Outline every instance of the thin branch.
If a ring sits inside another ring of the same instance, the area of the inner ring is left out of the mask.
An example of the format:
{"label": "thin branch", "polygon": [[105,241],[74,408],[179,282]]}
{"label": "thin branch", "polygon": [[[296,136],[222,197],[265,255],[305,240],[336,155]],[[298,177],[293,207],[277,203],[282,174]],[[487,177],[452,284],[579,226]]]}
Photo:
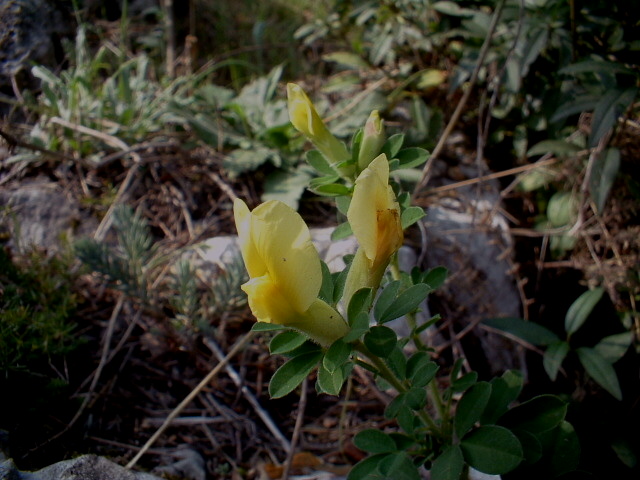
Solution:
{"label": "thin branch", "polygon": [[[262,421],[272,434],[281,444],[284,450],[289,454],[292,450],[291,444],[278,428],[267,412],[263,409],[258,400],[243,382],[239,374],[229,365],[225,365],[226,374],[231,378],[234,383],[240,390],[243,395],[252,406]],[[209,338],[205,338],[203,342],[214,354],[221,362],[224,356],[220,348],[215,341]]]}
{"label": "thin branch", "polygon": [[493,16],[492,21],[482,46],[480,52],[476,65],[469,81],[469,85],[465,90],[439,140],[423,169],[422,175],[414,190],[413,194],[414,198],[424,186],[428,183],[430,170],[435,160],[441,153],[447,140],[457,123],[476,83],[480,71],[484,63],[494,34],[506,0],[501,0],[498,4]]}
{"label": "thin branch", "polygon": [[228,363],[231,359],[249,343],[253,338],[255,332],[251,331],[243,336],[231,349],[228,353],[203,379],[182,401],[168,416],[164,422],[145,444],[129,463],[124,468],[131,469],[165,431],[171,423],[195,398]]}
{"label": "thin branch", "polygon": [[301,385],[301,389],[300,398],[298,406],[298,411],[291,440],[290,450],[289,451],[285,462],[281,480],[288,480],[290,471],[293,461],[296,446],[299,440],[300,434],[304,419],[304,415],[306,407],[308,384],[308,380],[306,377]]}

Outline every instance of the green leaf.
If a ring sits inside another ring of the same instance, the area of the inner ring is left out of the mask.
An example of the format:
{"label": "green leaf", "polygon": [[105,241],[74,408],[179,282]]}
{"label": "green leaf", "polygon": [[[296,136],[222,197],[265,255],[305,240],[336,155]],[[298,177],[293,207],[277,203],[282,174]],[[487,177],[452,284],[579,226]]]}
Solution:
{"label": "green leaf", "polygon": [[638,459],[635,446],[628,440],[623,438],[618,437],[611,440],[611,447],[620,461],[625,465],[630,468],[635,468],[638,463]]}
{"label": "green leaf", "polygon": [[617,176],[620,166],[620,150],[616,148],[607,148],[597,157],[594,163],[589,182],[591,196],[596,206],[597,211],[601,213],[604,207],[611,188]]}
{"label": "green leaf", "polygon": [[401,225],[403,230],[414,224],[426,215],[422,207],[412,206],[407,208],[402,212],[401,217]]}
{"label": "green leaf", "polygon": [[285,396],[296,388],[309,374],[319,362],[323,355],[321,351],[313,351],[295,357],[284,364],[274,373],[269,384],[269,393],[272,398],[279,398]]}
{"label": "green leaf", "polygon": [[325,262],[321,260],[322,276],[322,282],[320,291],[318,295],[320,299],[328,303],[333,303],[333,292],[334,286],[332,276],[328,266]]}
{"label": "green leaf", "polygon": [[335,175],[329,175],[325,176],[315,177],[308,182],[308,186],[310,190],[314,190],[323,185],[335,184],[335,182],[339,180],[339,176]]}
{"label": "green leaf", "polygon": [[464,458],[469,465],[479,471],[487,474],[500,475],[515,469],[523,459],[522,447],[516,436],[506,428],[498,426],[483,426],[467,434],[461,441],[460,445]]}
{"label": "green leaf", "polygon": [[352,342],[357,340],[364,334],[369,331],[369,316],[367,312],[361,312],[349,322],[351,329],[343,338],[343,342]]}
{"label": "green leaf", "polygon": [[619,360],[626,352],[629,348],[633,340],[633,333],[629,331],[605,337],[594,347],[595,351],[603,357],[608,362],[612,364]]}
{"label": "green leaf", "polygon": [[282,354],[290,352],[299,347],[309,338],[304,335],[293,330],[289,330],[280,333],[273,337],[270,343],[269,348],[271,354]]}
{"label": "green leaf", "polygon": [[427,394],[424,388],[413,387],[406,392],[405,401],[406,406],[416,411],[421,410],[425,407],[427,398]]}
{"label": "green leaf", "polygon": [[555,430],[550,455],[550,467],[555,478],[566,473],[574,471],[578,466],[580,458],[580,444],[579,439],[573,427],[569,422],[562,421]]}
{"label": "green leaf", "polygon": [[364,339],[365,346],[368,348],[371,353],[382,358],[385,358],[391,354],[397,342],[397,337],[395,332],[390,328],[383,326],[373,326],[368,333],[365,334]]}
{"label": "green leaf", "polygon": [[570,347],[568,342],[560,341],[549,345],[543,356],[543,365],[547,374],[552,381],[556,380],[558,372],[565,358],[569,351]]}
{"label": "green leaf", "polygon": [[339,196],[346,195],[350,194],[350,189],[344,185],[335,183],[329,183],[331,184],[320,185],[311,189],[319,195],[324,196]]}
{"label": "green leaf", "polygon": [[351,469],[347,477],[347,480],[366,480],[381,479],[381,475],[377,472],[379,463],[388,455],[385,453],[370,456],[359,462]]}
{"label": "green leaf", "polygon": [[519,371],[508,370],[500,377],[494,378],[491,382],[492,388],[490,398],[480,420],[481,424],[493,424],[507,411],[510,404],[517,399],[523,387],[524,380],[522,375]]}
{"label": "green leaf", "polygon": [[620,63],[614,62],[609,62],[601,60],[585,60],[567,66],[559,70],[561,74],[566,74],[591,73],[602,73],[613,74],[620,73],[624,74],[635,75],[633,71],[629,69]]}
{"label": "green leaf", "polygon": [[430,472],[430,480],[459,480],[464,468],[464,458],[460,447],[456,445],[451,445],[444,450],[433,462]]}
{"label": "green leaf", "polygon": [[475,13],[472,9],[462,8],[455,2],[447,0],[442,0],[444,1],[439,1],[432,4],[432,8],[437,11],[443,14],[453,16],[457,16],[464,17],[471,16]]}
{"label": "green leaf", "polygon": [[483,323],[488,326],[505,332],[520,338],[525,341],[533,345],[539,346],[543,346],[560,341],[560,339],[557,335],[541,325],[518,318],[514,317],[501,317],[484,320]]}
{"label": "green leaf", "polygon": [[370,307],[373,300],[373,292],[372,288],[366,287],[358,290],[354,293],[349,302],[347,310],[347,318],[350,319],[355,318],[359,314],[364,311],[368,312]]}
{"label": "green leaf", "polygon": [[553,227],[561,227],[567,225],[573,224],[577,218],[579,207],[579,197],[571,192],[559,191],[554,194],[550,199],[547,206],[547,217]]}
{"label": "green leaf", "polygon": [[325,54],[322,57],[324,61],[330,62],[334,62],[346,67],[353,69],[369,69],[370,67],[368,63],[358,55],[354,53],[347,51],[339,51]]}
{"label": "green leaf", "polygon": [[565,418],[567,407],[566,403],[554,395],[540,395],[525,402],[510,410],[501,417],[500,424],[512,429],[522,429],[536,435],[554,428]]}
{"label": "green leaf", "polygon": [[396,480],[420,480],[421,478],[417,468],[406,452],[395,452],[387,455],[380,463],[378,468],[385,478]]}
{"label": "green leaf", "polygon": [[592,378],[597,383],[618,400],[622,400],[622,393],[615,370],[612,365],[593,348],[582,347],[575,350],[579,359],[586,371]]}
{"label": "green leaf", "polygon": [[296,211],[298,210],[298,204],[312,176],[308,168],[299,168],[292,171],[275,171],[267,175],[263,184],[264,191],[261,197],[262,201],[277,200],[286,204]]}
{"label": "green leaf", "polygon": [[404,381],[406,378],[406,366],[407,362],[406,357],[404,353],[401,348],[401,344],[397,343],[391,352],[389,356],[386,357],[386,360],[389,367],[394,373],[398,380]]}
{"label": "green leaf", "polygon": [[278,330],[288,329],[289,328],[282,325],[263,322],[257,322],[252,326],[252,331],[257,332],[277,331]]}
{"label": "green leaf", "polygon": [[600,97],[596,95],[589,94],[587,95],[582,95],[572,99],[560,105],[550,119],[550,122],[556,122],[572,115],[578,114],[583,112],[592,111],[597,103]]}
{"label": "green leaf", "polygon": [[422,279],[422,282],[427,284],[434,290],[440,288],[444,283],[448,275],[448,269],[443,266],[439,266],[431,269],[425,273]]}
{"label": "green leaf", "polygon": [[259,146],[254,146],[254,148],[248,149],[238,149],[231,151],[228,155],[224,157],[223,164],[224,169],[230,177],[234,178],[245,172],[252,171],[256,169],[269,160],[277,166],[280,162],[279,154],[276,150]]}
{"label": "green leaf", "polygon": [[422,164],[428,160],[429,154],[427,150],[417,147],[412,147],[410,148],[406,148],[399,151],[396,156],[399,162],[397,169],[404,169],[413,168]]}
{"label": "green leaf", "polygon": [[396,418],[402,409],[406,408],[405,399],[407,393],[401,393],[395,397],[386,407],[384,413],[385,418],[392,419]]}
{"label": "green leaf", "polygon": [[478,377],[478,372],[472,371],[455,380],[451,385],[451,390],[456,393],[464,392],[466,390],[470,387],[476,382]]}
{"label": "green leaf", "polygon": [[462,397],[458,403],[456,410],[454,421],[454,429],[458,438],[462,438],[479,420],[490,398],[492,389],[491,385],[487,382],[478,382],[469,388]]}
{"label": "green leaf", "polygon": [[323,365],[328,372],[332,373],[343,366],[348,361],[352,351],[352,346],[347,343],[342,339],[338,339],[328,349],[323,359]]}
{"label": "green leaf", "polygon": [[402,147],[404,140],[404,134],[395,134],[389,137],[383,146],[381,152],[385,154],[388,160],[394,159]]}
{"label": "green leaf", "polygon": [[513,429],[512,432],[519,440],[523,449],[524,461],[529,465],[539,461],[543,454],[543,449],[538,437],[525,430]]}
{"label": "green leaf", "polygon": [[518,178],[518,183],[519,189],[525,192],[531,192],[540,188],[549,185],[558,175],[556,171],[552,168],[539,167],[519,175]]}
{"label": "green leaf", "polygon": [[604,289],[599,287],[592,290],[589,290],[580,295],[572,304],[569,308],[565,317],[565,329],[568,335],[572,335],[574,333],[583,325],[595,306],[600,300],[604,293]]}
{"label": "green leaf", "polygon": [[380,323],[384,323],[400,317],[415,310],[427,297],[431,290],[429,285],[421,283],[412,286],[408,288],[399,295],[384,312],[378,320]]}
{"label": "green leaf", "polygon": [[378,297],[375,304],[373,311],[374,317],[378,323],[382,323],[380,320],[385,311],[387,311],[395,299],[399,290],[401,286],[402,282],[398,280],[395,280],[386,285]]}
{"label": "green leaf", "polygon": [[355,446],[362,450],[372,454],[387,453],[396,451],[396,445],[393,439],[388,434],[376,429],[367,429],[356,434],[353,438],[353,442]]}
{"label": "green leaf", "polygon": [[419,351],[412,355],[407,362],[406,373],[407,373],[407,377],[411,382],[413,387],[423,387],[429,383],[435,376],[439,368],[437,364],[431,360],[430,356],[425,352]]}
{"label": "green leaf", "polygon": [[337,368],[335,371],[331,372],[324,367],[324,365],[320,365],[318,371],[317,384],[320,391],[335,396],[339,395],[341,389],[346,379],[343,368]]}
{"label": "green leaf", "polygon": [[346,268],[340,272],[331,275],[334,279],[334,299],[333,304],[337,304],[343,296],[346,280],[348,274],[349,268]]}
{"label": "green leaf", "polygon": [[632,87],[625,90],[615,89],[607,91],[595,107],[591,121],[592,129],[588,145],[592,148],[596,146],[600,140],[615,124],[618,120],[618,118],[628,107],[633,101],[637,94],[637,88]]}
{"label": "green leaf", "polygon": [[349,237],[353,234],[350,224],[348,222],[344,222],[335,228],[331,235],[331,240],[335,242],[342,239]]}
{"label": "green leaf", "polygon": [[580,151],[580,147],[572,143],[561,140],[544,140],[531,147],[527,152],[527,157],[530,157],[540,155],[545,155],[550,153],[556,156],[565,156],[573,154]]}

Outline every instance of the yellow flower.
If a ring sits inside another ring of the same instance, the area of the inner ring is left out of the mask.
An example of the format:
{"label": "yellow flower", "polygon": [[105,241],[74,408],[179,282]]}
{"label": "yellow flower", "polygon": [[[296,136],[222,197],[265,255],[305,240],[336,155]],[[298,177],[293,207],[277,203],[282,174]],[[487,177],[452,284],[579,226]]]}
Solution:
{"label": "yellow flower", "polygon": [[386,136],[383,121],[380,117],[378,110],[373,110],[370,115],[365,125],[358,155],[358,170],[362,171],[370,164],[373,159],[377,157],[386,140]]}
{"label": "yellow flower", "polygon": [[299,214],[282,202],[269,201],[260,205],[251,212],[243,201],[238,199],[234,203],[234,213],[241,251],[250,280],[241,287],[247,294],[250,308],[259,321],[278,324],[294,328],[306,334],[313,340],[326,346],[349,332],[347,324],[338,312],[318,297],[322,282],[322,273],[319,255],[312,242],[308,228]]}
{"label": "yellow flower", "polygon": [[296,129],[308,138],[329,161],[332,165],[336,166],[342,175],[348,175],[350,169],[338,164],[352,159],[344,144],[340,141],[329,131],[317,112],[313,104],[301,87],[293,83],[287,84],[288,106],[290,121]]}
{"label": "yellow flower", "polygon": [[403,241],[403,232],[400,219],[400,208],[389,182],[389,165],[385,154],[381,154],[373,160],[356,179],[353,196],[347,213],[347,217],[359,245],[346,279],[344,299],[346,305],[357,290],[364,287],[378,288],[391,256],[399,249]]}

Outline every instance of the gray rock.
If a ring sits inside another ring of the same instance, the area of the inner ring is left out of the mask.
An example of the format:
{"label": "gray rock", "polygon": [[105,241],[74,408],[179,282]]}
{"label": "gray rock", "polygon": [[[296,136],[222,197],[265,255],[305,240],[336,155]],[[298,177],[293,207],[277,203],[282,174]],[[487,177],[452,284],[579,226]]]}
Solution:
{"label": "gray rock", "polygon": [[74,459],[59,462],[34,472],[20,472],[10,459],[0,463],[0,480],[160,480],[160,478],[150,474],[128,470],[121,466],[105,458],[94,455],[84,455]]}
{"label": "gray rock", "polygon": [[10,234],[9,246],[19,250],[24,248],[37,247],[44,249],[50,253],[60,251],[64,240],[71,240],[74,235],[89,234],[95,228],[97,220],[82,215],[78,204],[64,195],[61,188],[55,183],[40,179],[29,183],[25,183],[18,187],[0,191],[0,223]]}
{"label": "gray rock", "polygon": [[[458,191],[456,197],[447,198],[428,208],[424,223],[427,239],[425,262],[428,268],[440,265],[447,267],[450,276],[446,284],[438,293],[447,311],[442,312],[444,319],[454,321],[458,326],[458,330],[475,325],[487,318],[502,316],[511,317],[521,317],[521,301],[516,281],[511,273],[513,269],[511,258],[512,240],[506,220],[498,211],[501,201],[496,185],[486,184],[481,187]],[[488,333],[477,326],[471,334],[479,340],[481,348],[473,350],[481,352],[491,374],[500,374],[506,369],[523,369],[522,352],[503,337]]]}
{"label": "gray rock", "polygon": [[43,0],[3,0],[0,4],[0,87],[12,91],[11,78],[18,76],[18,88],[33,88],[32,79],[28,73],[32,63],[40,64],[53,67],[62,57],[61,38],[72,34],[72,28],[68,13],[56,7],[58,2]]}
{"label": "gray rock", "polygon": [[178,458],[178,460],[168,464],[154,468],[153,472],[161,475],[166,478],[177,478],[185,480],[206,480],[205,461],[201,454],[187,445],[182,445],[172,452],[172,459]]}

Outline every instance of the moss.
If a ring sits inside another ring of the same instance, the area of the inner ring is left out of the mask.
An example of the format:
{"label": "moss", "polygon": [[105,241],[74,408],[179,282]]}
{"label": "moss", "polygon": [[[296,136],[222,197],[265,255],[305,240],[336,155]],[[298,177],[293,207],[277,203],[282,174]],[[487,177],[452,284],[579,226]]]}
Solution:
{"label": "moss", "polygon": [[0,248],[0,373],[6,375],[9,370],[37,370],[42,363],[48,363],[51,358],[67,354],[77,347],[81,341],[74,334],[75,323],[72,317],[77,305],[76,296],[73,292],[73,279],[67,261],[56,258],[47,258],[35,252],[15,260],[7,249]]}

